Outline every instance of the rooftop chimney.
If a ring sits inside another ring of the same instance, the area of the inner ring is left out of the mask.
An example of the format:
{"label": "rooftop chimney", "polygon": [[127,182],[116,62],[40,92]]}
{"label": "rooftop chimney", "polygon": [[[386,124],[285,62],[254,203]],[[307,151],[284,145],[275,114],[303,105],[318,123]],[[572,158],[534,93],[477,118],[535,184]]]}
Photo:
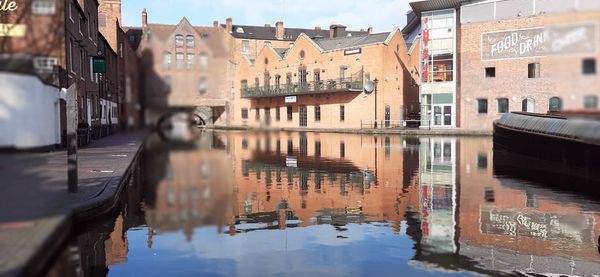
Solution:
{"label": "rooftop chimney", "polygon": [[272,26],[268,23],[266,23],[265,22],[264,27],[269,28]]}
{"label": "rooftop chimney", "polygon": [[331,24],[330,27],[329,37],[331,38],[344,37],[346,36],[346,26],[338,24]]}
{"label": "rooftop chimney", "polygon": [[213,23],[213,27],[217,28],[218,26],[219,28],[219,21],[218,20],[214,20]]}
{"label": "rooftop chimney", "polygon": [[284,38],[285,32],[284,25],[283,21],[279,21],[277,22],[276,23],[276,37],[278,40],[282,40]]}
{"label": "rooftop chimney", "polygon": [[314,30],[320,33],[322,29],[321,30],[321,26],[317,25],[317,27],[316,25],[314,29],[316,29]]}
{"label": "rooftop chimney", "polygon": [[367,30],[367,32],[369,35],[373,33],[373,27],[369,26]]}
{"label": "rooftop chimney", "polygon": [[145,28],[147,27],[148,23],[147,16],[147,12],[145,8],[142,11],[142,27]]}
{"label": "rooftop chimney", "polygon": [[232,18],[230,17],[229,16],[226,20],[226,31],[229,33],[233,32],[232,31]]}

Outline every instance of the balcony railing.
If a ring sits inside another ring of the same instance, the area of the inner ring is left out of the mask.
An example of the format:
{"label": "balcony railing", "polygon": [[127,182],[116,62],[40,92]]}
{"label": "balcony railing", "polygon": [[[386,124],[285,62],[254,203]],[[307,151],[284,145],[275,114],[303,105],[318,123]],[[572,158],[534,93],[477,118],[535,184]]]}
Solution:
{"label": "balcony railing", "polygon": [[301,82],[269,86],[253,87],[241,88],[241,98],[251,98],[274,97],[281,96],[304,95],[337,92],[355,91],[362,92],[363,88],[363,79],[361,73],[361,76],[342,79],[333,79],[323,80],[316,82]]}

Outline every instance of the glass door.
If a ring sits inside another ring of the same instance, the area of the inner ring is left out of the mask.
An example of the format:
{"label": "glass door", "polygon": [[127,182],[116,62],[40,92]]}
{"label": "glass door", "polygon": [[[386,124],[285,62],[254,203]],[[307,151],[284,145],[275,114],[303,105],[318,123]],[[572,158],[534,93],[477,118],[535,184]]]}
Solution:
{"label": "glass door", "polygon": [[442,127],[447,127],[452,126],[452,105],[433,105],[433,126]]}

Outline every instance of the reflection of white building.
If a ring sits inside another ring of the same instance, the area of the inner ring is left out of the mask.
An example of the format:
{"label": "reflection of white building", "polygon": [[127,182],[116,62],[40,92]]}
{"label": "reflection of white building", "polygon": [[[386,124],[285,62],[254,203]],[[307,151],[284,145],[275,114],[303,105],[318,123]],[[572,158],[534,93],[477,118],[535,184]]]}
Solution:
{"label": "reflection of white building", "polygon": [[456,222],[455,218],[457,205],[456,200],[457,195],[456,186],[456,138],[421,138],[420,143],[421,147],[419,161],[420,208],[422,239],[421,244],[428,250],[441,253],[451,253],[456,252],[457,248],[455,241],[455,234]]}

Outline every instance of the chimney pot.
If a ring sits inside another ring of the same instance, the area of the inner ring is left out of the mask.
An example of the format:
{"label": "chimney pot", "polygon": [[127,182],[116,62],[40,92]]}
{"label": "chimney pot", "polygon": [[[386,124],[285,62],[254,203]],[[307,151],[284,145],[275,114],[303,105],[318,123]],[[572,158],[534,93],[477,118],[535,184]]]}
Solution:
{"label": "chimney pot", "polygon": [[232,31],[232,18],[230,17],[229,16],[226,20],[226,31],[229,33],[233,32]]}
{"label": "chimney pot", "polygon": [[369,34],[372,34],[373,32],[373,27],[369,26],[367,30],[368,35]]}
{"label": "chimney pot", "polygon": [[276,37],[278,40],[282,40],[284,38],[285,32],[284,25],[283,21],[279,21],[275,23],[276,27]]}

